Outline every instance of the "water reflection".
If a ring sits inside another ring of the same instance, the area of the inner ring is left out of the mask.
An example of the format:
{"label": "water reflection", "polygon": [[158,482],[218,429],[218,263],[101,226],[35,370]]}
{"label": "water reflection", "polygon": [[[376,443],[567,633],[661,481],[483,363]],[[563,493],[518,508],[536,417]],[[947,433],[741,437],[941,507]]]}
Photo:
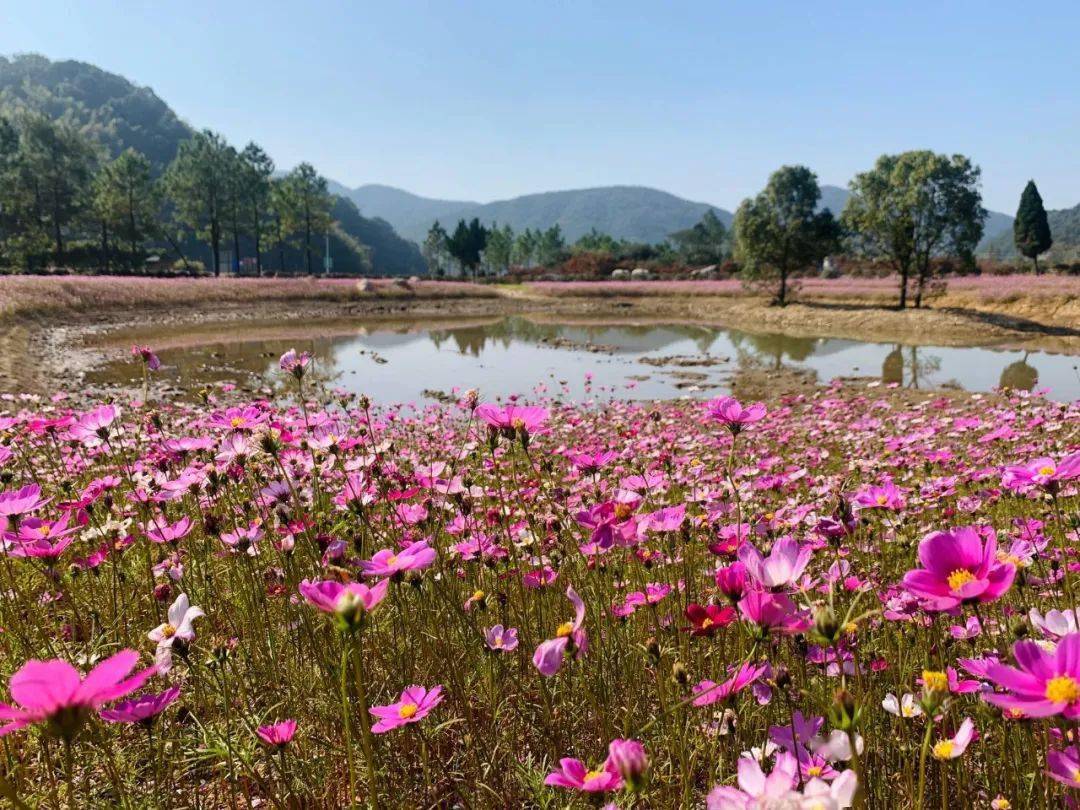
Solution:
{"label": "water reflection", "polygon": [[999,384],[1003,388],[1008,388],[1026,391],[1032,391],[1038,383],[1039,377],[1038,370],[1027,362],[1030,353],[1026,351],[1021,359],[1009,365],[1002,371]]}
{"label": "water reflection", "polygon": [[[982,348],[926,347],[745,332],[689,323],[555,323],[518,316],[433,323],[412,320],[389,323],[344,321],[246,326],[242,336],[220,330],[178,335],[151,330],[123,335],[124,344],[145,343],[162,346],[163,378],[187,385],[231,381],[254,388],[278,383],[277,358],[288,347],[309,351],[317,358],[317,374],[330,383],[386,401],[416,399],[429,390],[447,391],[480,388],[488,397],[513,393],[553,395],[578,399],[600,396],[655,398],[687,395],[714,396],[727,391],[732,375],[745,368],[776,370],[794,368],[814,373],[821,382],[838,377],[869,376],[890,384],[916,389],[953,385],[984,392],[1000,386],[1028,390],[1043,385],[1059,400],[1080,396],[1080,382],[1073,357],[1039,352],[998,351]],[[138,382],[138,369],[128,362],[116,362],[90,374],[89,382]]]}

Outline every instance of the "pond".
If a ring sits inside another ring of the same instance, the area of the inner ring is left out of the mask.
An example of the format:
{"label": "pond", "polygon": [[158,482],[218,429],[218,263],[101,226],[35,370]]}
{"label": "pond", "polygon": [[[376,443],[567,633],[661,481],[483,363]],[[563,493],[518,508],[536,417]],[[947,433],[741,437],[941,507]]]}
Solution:
{"label": "pond", "polygon": [[[113,335],[113,343],[148,342],[159,348],[165,378],[184,385],[229,382],[247,386],[275,385],[281,381],[276,359],[288,348],[310,351],[316,358],[316,374],[329,384],[385,402],[431,399],[476,387],[487,399],[511,394],[560,396],[576,400],[614,396],[645,399],[684,396],[716,396],[725,392],[733,374],[746,368],[810,370],[823,382],[838,377],[864,377],[911,388],[955,387],[984,392],[1003,385],[1025,390],[1046,389],[1054,399],[1071,400],[1080,396],[1080,358],[1068,355],[980,348],[918,346],[753,333],[693,324],[608,322],[602,323],[547,322],[520,316],[444,322],[358,320],[297,323],[246,323],[241,326],[188,327],[180,331],[144,330]],[[125,383],[140,380],[135,364],[116,361],[88,374],[89,383]]]}

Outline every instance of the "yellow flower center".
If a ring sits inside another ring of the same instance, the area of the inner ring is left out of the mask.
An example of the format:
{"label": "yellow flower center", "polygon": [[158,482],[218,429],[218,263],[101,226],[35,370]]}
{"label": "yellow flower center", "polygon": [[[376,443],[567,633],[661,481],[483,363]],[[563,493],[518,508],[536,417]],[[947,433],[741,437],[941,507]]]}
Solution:
{"label": "yellow flower center", "polygon": [[632,513],[632,509],[629,504],[622,503],[615,505],[614,513],[617,519],[624,520],[628,518]]}
{"label": "yellow flower center", "polygon": [[583,780],[584,782],[588,782],[604,776],[605,772],[602,770],[589,770],[586,774]]}
{"label": "yellow flower center", "polygon": [[1078,785],[1080,785],[1080,769],[1078,769],[1073,771],[1072,776],[1072,780]]}
{"label": "yellow flower center", "polygon": [[716,623],[710,618],[707,617],[701,621],[701,628],[704,629],[708,628],[714,625]]}
{"label": "yellow flower center", "polygon": [[1039,469],[1039,474],[1045,476],[1052,476],[1056,472],[1056,468],[1052,466],[1044,466]]}
{"label": "yellow flower center", "polygon": [[775,512],[766,512],[764,515],[765,520],[770,521],[774,520],[775,516]]}
{"label": "yellow flower center", "polygon": [[807,775],[813,777],[817,777],[821,775],[823,771],[821,766],[813,765],[815,766],[810,766],[807,770]]}
{"label": "yellow flower center", "polygon": [[1069,676],[1061,675],[1050,679],[1047,683],[1045,691],[1045,695],[1048,700],[1055,702],[1064,702],[1071,703],[1080,699],[1080,684],[1076,680]]}
{"label": "yellow flower center", "polygon": [[876,502],[878,506],[885,506],[888,500],[886,495],[882,494],[876,497]]}
{"label": "yellow flower center", "polygon": [[948,677],[946,673],[941,671],[937,671],[923,670],[923,681],[925,688],[929,691],[948,691]]}
{"label": "yellow flower center", "polygon": [[162,634],[164,638],[170,638],[174,636],[177,631],[177,628],[171,624],[165,624],[162,630]]}
{"label": "yellow flower center", "polygon": [[473,601],[478,601],[484,599],[485,593],[481,590],[476,590],[471,597]]}
{"label": "yellow flower center", "polygon": [[419,709],[416,703],[405,703],[400,706],[398,712],[400,718],[407,719],[414,717]]}
{"label": "yellow flower center", "polygon": [[975,576],[969,571],[965,569],[957,569],[949,574],[947,581],[951,591],[956,591],[960,589],[968,583],[975,580]]}
{"label": "yellow flower center", "polygon": [[397,555],[390,555],[386,560],[386,565],[392,566],[396,564],[398,560]]}
{"label": "yellow flower center", "polygon": [[563,623],[557,628],[556,635],[558,637],[568,637],[573,631],[573,623],[568,621]]}
{"label": "yellow flower center", "polygon": [[934,757],[940,760],[945,760],[951,758],[954,747],[954,742],[951,740],[943,740],[936,743],[933,748],[933,753]]}
{"label": "yellow flower center", "polygon": [[231,419],[231,426],[234,428],[238,428],[244,424],[244,419],[240,417],[235,417]]}
{"label": "yellow flower center", "polygon": [[511,422],[512,427],[516,430],[521,430],[525,428],[525,423],[523,419],[519,418],[514,418]]}
{"label": "yellow flower center", "polygon": [[915,716],[915,706],[910,704],[906,704],[901,706],[901,714],[905,717],[911,717]]}

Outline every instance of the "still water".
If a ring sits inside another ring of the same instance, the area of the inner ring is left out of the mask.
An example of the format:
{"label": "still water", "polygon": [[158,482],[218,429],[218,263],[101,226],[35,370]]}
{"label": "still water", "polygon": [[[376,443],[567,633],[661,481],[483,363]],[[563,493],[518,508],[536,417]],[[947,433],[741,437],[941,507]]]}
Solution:
{"label": "still water", "polygon": [[[278,384],[277,357],[290,346],[316,356],[316,374],[330,385],[366,394],[380,402],[412,401],[476,388],[489,398],[507,394],[555,395],[579,400],[594,397],[669,398],[679,396],[715,396],[725,392],[733,374],[744,368],[810,370],[822,383],[837,377],[864,377],[912,388],[956,387],[984,392],[1002,385],[1023,389],[1046,389],[1053,399],[1072,400],[1080,396],[1080,358],[1068,355],[975,348],[917,346],[753,333],[690,324],[548,323],[515,316],[443,324],[365,321],[297,324],[246,324],[224,332],[132,333],[119,339],[152,343],[160,348],[163,378],[181,384],[233,382],[247,387]],[[89,374],[89,383],[136,381],[138,369],[131,363],[117,361]]]}

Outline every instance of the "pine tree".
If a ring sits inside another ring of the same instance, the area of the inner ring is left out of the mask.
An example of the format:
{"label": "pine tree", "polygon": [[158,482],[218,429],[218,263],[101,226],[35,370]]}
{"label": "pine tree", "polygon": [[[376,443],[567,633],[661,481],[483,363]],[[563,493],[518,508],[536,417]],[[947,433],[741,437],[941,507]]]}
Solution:
{"label": "pine tree", "polygon": [[1040,273],[1037,256],[1049,250],[1053,242],[1044,205],[1034,181],[1029,180],[1022,194],[1014,223],[1014,242],[1019,252],[1027,258],[1033,259],[1036,275]]}

